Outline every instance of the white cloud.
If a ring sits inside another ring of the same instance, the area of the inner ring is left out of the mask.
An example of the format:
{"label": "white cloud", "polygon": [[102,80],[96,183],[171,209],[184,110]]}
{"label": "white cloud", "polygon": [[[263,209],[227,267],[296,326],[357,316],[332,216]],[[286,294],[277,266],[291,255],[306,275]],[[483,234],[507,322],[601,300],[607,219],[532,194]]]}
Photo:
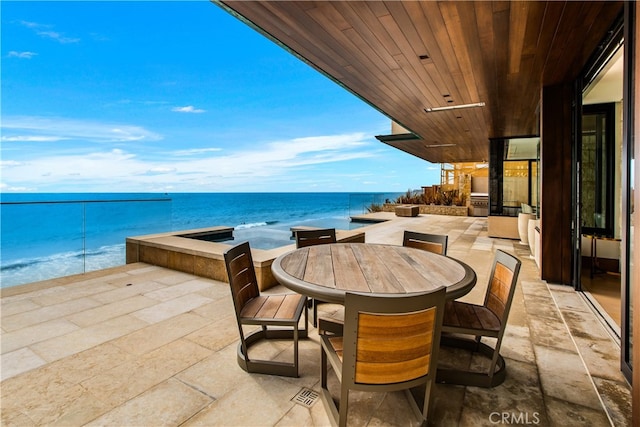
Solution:
{"label": "white cloud", "polygon": [[1,126],[2,130],[2,141],[13,142],[53,141],[66,140],[77,140],[97,142],[157,141],[163,138],[159,135],[140,126],[121,124],[104,123],[96,121],[34,116],[8,116],[3,118]]}
{"label": "white cloud", "polygon": [[53,31],[37,31],[36,33],[41,36],[46,38],[50,38],[63,44],[77,43],[81,40],[78,38],[74,38],[65,36],[60,33]]}
{"label": "white cloud", "polygon": [[77,43],[81,39],[77,38],[68,37],[58,32],[50,30],[53,26],[46,24],[42,24],[34,22],[26,21],[20,21],[20,24],[35,31],[37,35],[43,37],[52,39],[64,44],[73,43]]}
{"label": "white cloud", "polygon": [[10,51],[7,56],[10,57],[14,57],[22,59],[30,59],[34,56],[38,55],[37,53],[28,51],[19,52],[17,51]]}
{"label": "white cloud", "polygon": [[176,112],[187,113],[203,113],[207,110],[199,109],[197,109],[193,106],[185,106],[183,107],[176,107],[172,108],[172,111]]}
{"label": "white cloud", "polygon": [[166,167],[153,167],[146,172],[146,175],[156,175],[167,174],[176,172],[176,168]]}
{"label": "white cloud", "polygon": [[207,157],[206,153],[218,150],[202,149],[185,150],[204,154],[193,158],[167,155],[159,161],[156,156],[149,160],[144,152],[137,154],[119,149],[82,154],[51,154],[31,159],[24,163],[8,160],[12,167],[3,169],[3,180],[15,187],[57,188],[59,192],[69,188],[92,191],[153,191],[171,186],[178,191],[186,191],[220,189],[255,188],[255,184],[264,185],[273,180],[287,181],[296,171],[312,168],[316,165],[366,158],[372,155],[368,149],[361,150],[368,143],[365,134],[352,134],[301,138],[264,144],[256,144],[253,149],[231,152],[225,151],[225,155],[212,154]]}
{"label": "white cloud", "polygon": [[23,187],[17,187],[9,186],[8,184],[4,183],[0,183],[0,190],[4,192],[31,192],[36,190],[35,188]]}
{"label": "white cloud", "polygon": [[10,167],[19,166],[23,164],[24,163],[16,161],[10,160],[0,160],[0,167],[4,168],[6,167]]}
{"label": "white cloud", "polygon": [[[3,179],[7,182],[28,186],[34,186],[52,181],[64,181],[68,179],[89,180],[103,179],[108,180],[113,178],[130,176],[136,173],[143,173],[148,169],[148,165],[138,162],[133,154],[125,152],[119,149],[115,149],[105,152],[96,152],[85,155],[50,155],[31,159],[27,162],[15,166],[3,172]],[[36,177],[42,177],[41,183]]]}
{"label": "white cloud", "polygon": [[0,140],[6,142],[50,142],[59,141],[67,138],[63,138],[54,136],[45,136],[25,135],[5,136],[3,135]]}
{"label": "white cloud", "polygon": [[222,148],[218,148],[213,147],[209,148],[203,148],[195,149],[179,150],[169,153],[175,156],[187,156],[200,155],[205,153],[216,152],[222,151]]}
{"label": "white cloud", "polygon": [[296,138],[290,141],[276,142],[270,144],[273,150],[281,150],[283,149],[297,153],[326,151],[329,150],[343,150],[349,148],[361,147],[367,143],[363,140],[367,137],[362,133],[323,136]]}
{"label": "white cloud", "polygon": [[36,23],[34,22],[26,21],[22,20],[21,22],[20,20],[20,24],[28,28],[34,28],[32,29],[39,28],[47,28],[50,26],[43,24]]}

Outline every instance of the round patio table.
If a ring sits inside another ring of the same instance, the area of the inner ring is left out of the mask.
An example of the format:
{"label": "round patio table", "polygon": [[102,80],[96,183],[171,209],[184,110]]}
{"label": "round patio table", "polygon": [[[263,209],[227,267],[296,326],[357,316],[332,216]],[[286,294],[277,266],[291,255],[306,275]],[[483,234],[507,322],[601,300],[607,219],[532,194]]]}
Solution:
{"label": "round patio table", "polygon": [[272,265],[273,276],[284,286],[296,292],[322,301],[343,304],[346,292],[386,294],[404,294],[422,292],[445,286],[447,300],[455,299],[468,293],[476,283],[477,278],[473,269],[466,264],[456,259],[419,249],[395,245],[358,243],[336,243],[304,247],[284,254],[276,258]]}

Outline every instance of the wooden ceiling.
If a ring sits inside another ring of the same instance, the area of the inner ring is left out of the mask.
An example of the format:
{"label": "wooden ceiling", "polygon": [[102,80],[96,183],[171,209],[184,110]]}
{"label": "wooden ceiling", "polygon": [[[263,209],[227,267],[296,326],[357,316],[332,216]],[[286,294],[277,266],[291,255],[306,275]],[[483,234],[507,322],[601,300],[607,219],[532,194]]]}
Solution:
{"label": "wooden ceiling", "polygon": [[[221,1],[213,0],[415,134],[412,138],[386,140],[389,145],[434,163],[444,163],[488,160],[488,138],[538,134],[538,111],[541,87],[575,79],[622,10],[623,2],[528,1]],[[451,106],[484,101],[484,107],[426,113],[425,108]]]}

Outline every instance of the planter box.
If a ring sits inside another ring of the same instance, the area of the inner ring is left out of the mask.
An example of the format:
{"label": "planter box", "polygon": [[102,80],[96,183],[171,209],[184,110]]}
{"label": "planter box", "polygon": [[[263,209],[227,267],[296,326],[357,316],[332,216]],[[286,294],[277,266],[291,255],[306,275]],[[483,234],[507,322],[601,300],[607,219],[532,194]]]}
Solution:
{"label": "planter box", "polygon": [[407,217],[414,217],[418,216],[419,212],[419,206],[415,205],[399,205],[395,207],[395,214],[396,216]]}
{"label": "planter box", "polygon": [[397,207],[404,206],[418,206],[418,214],[433,214],[438,215],[461,216],[468,216],[468,207],[464,206],[456,206],[434,205],[407,205],[387,204],[383,204],[383,212],[396,212]]}

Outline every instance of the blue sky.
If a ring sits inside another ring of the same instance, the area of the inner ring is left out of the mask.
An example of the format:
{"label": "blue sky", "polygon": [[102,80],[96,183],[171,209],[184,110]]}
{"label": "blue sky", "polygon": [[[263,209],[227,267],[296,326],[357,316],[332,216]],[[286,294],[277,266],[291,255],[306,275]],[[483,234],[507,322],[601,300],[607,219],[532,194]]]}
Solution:
{"label": "blue sky", "polygon": [[188,2],[24,2],[1,2],[1,161],[0,192],[143,192],[344,191],[348,192],[401,191],[439,183],[440,167],[379,143],[373,136],[391,132],[388,118],[209,1],[201,0]]}

